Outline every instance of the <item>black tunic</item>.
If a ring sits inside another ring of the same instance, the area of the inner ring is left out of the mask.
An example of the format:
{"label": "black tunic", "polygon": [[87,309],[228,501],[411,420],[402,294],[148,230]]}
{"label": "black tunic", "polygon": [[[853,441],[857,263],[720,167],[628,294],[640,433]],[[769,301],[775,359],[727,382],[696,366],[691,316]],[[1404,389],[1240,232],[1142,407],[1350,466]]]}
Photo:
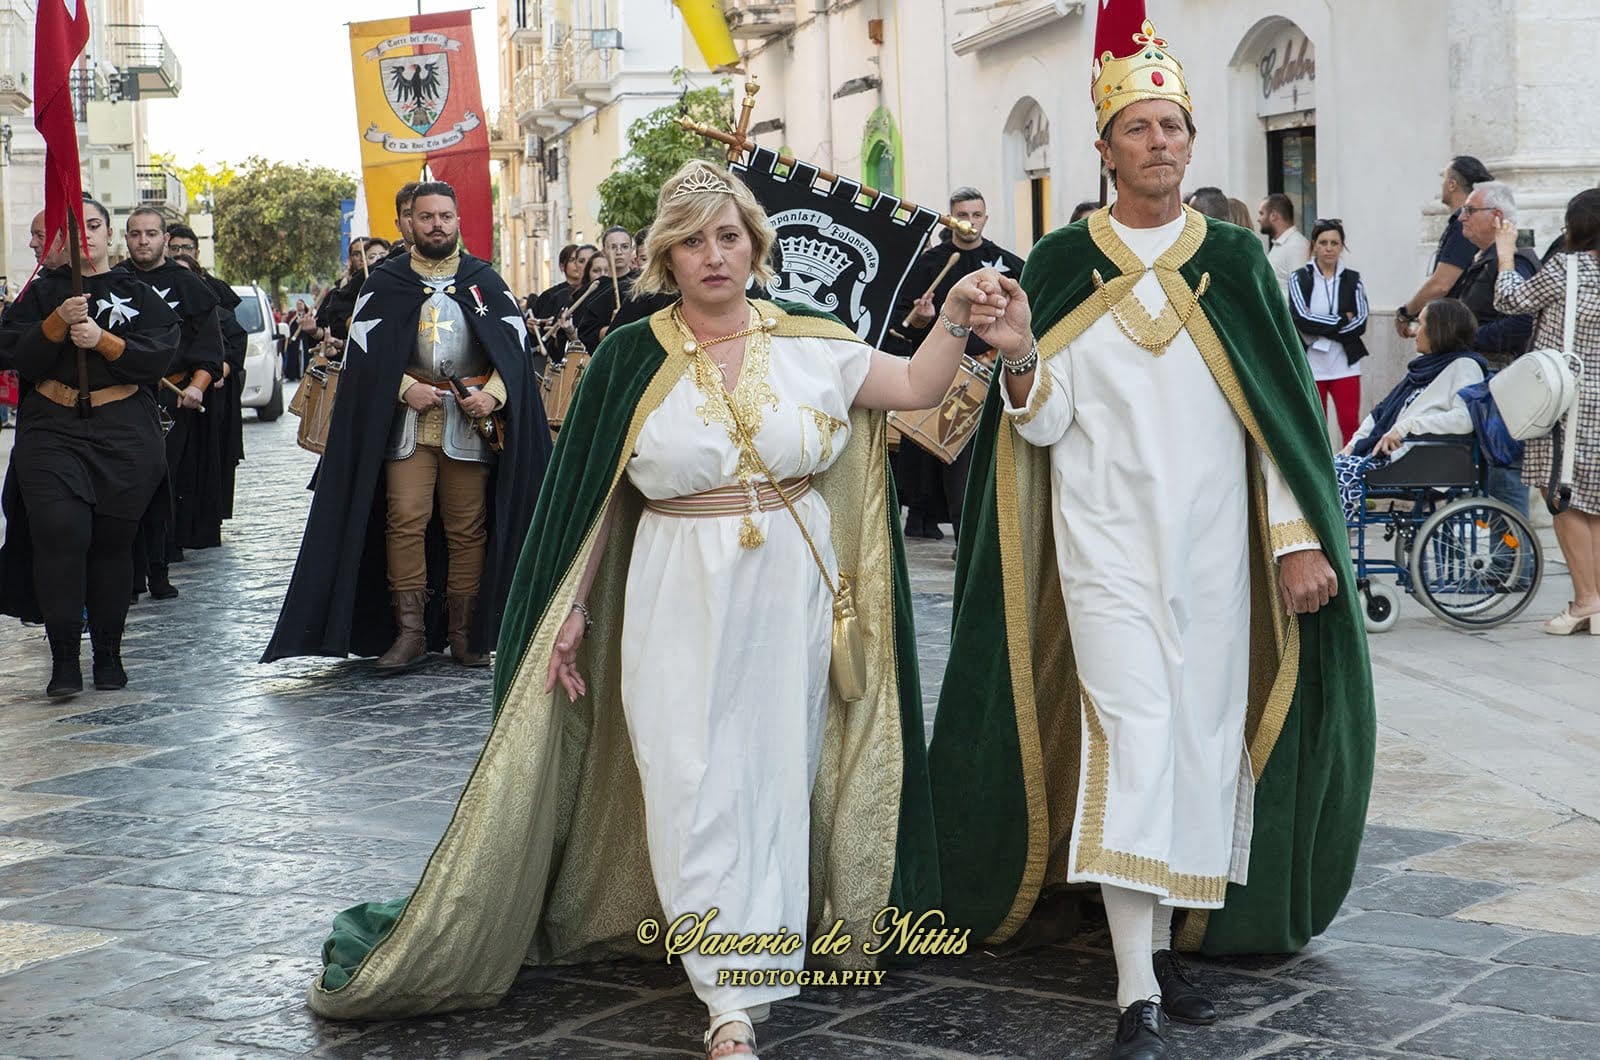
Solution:
{"label": "black tunic", "polygon": [[131,383],[142,387],[134,396],[94,408],[88,419],[36,393],[37,382],[50,378],[77,389],[76,352],[69,338],[55,344],[44,335],[42,323],[71,293],[71,271],[65,267],[40,273],[0,319],[0,345],[7,367],[18,369],[24,392],[19,408],[18,430],[2,495],[6,521],[4,548],[0,548],[0,612],[37,622],[41,618],[33,592],[31,547],[25,507],[70,498],[93,505],[98,515],[137,520],[145,509],[165,471],[165,453],[151,389],[166,367],[179,341],[178,317],[153,291],[125,273],[114,271],[83,278],[94,320],[126,343],[121,357],[111,362],[92,350],[85,355],[90,389]]}
{"label": "black tunic", "polygon": [[[224,506],[222,465],[225,440],[223,417],[212,415],[213,407],[223,405],[220,394],[207,388],[205,396],[206,412],[178,407],[175,393],[161,386],[156,398],[174,420],[166,439],[170,502],[159,490],[142,524],[143,551],[152,564],[159,565],[181,559],[181,549],[219,547]],[[177,314],[180,321],[180,342],[166,373],[181,390],[197,370],[207,372],[213,382],[221,378],[225,352],[221,321],[224,314],[216,293],[204,279],[169,259],[149,270],[140,270],[129,259],[114,269],[150,286]]]}
{"label": "black tunic", "polygon": [[601,330],[616,326],[618,313],[617,293],[625,304],[629,298],[633,283],[639,276],[639,272],[633,272],[617,279],[617,286],[614,290],[610,278],[601,278],[600,288],[586,298],[573,317],[580,340],[590,352],[597,348],[602,337]]}
{"label": "black tunic", "polygon": [[220,316],[225,361],[230,370],[221,386],[213,389],[207,399],[208,414],[221,420],[222,462],[222,518],[231,519],[234,513],[235,479],[237,466],[244,459],[242,423],[242,391],[244,383],[245,358],[248,348],[248,333],[238,321],[236,311],[242,300],[229,284],[214,276],[202,273],[202,277],[218,298],[223,311]]}

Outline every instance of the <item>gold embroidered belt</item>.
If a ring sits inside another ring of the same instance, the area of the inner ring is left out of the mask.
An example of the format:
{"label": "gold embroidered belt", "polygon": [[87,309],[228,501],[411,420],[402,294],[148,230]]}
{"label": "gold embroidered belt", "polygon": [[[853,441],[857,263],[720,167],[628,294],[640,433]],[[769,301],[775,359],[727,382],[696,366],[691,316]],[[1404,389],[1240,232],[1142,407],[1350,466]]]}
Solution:
{"label": "gold embroidered belt", "polygon": [[[762,480],[720,487],[676,498],[646,500],[646,508],[661,514],[680,517],[720,517],[746,515],[756,511],[774,511],[784,508],[784,500],[770,482]],[[792,503],[812,491],[811,476],[804,476],[781,481],[781,487]]]}

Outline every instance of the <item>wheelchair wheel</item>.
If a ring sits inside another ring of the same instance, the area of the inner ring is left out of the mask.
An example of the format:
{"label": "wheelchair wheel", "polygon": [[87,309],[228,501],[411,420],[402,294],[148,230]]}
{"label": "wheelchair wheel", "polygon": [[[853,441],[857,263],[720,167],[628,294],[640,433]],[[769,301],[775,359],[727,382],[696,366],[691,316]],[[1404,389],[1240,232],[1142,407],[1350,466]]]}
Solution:
{"label": "wheelchair wheel", "polygon": [[1397,623],[1400,610],[1400,593],[1395,587],[1387,583],[1372,581],[1366,586],[1363,613],[1365,628],[1368,633],[1378,633],[1387,632]]}
{"label": "wheelchair wheel", "polygon": [[1510,620],[1525,609],[1537,591],[1542,573],[1542,552],[1536,534],[1520,514],[1502,502],[1488,497],[1464,497],[1444,506],[1427,518],[1419,529],[1409,557],[1413,592],[1431,612],[1453,625],[1483,630]]}

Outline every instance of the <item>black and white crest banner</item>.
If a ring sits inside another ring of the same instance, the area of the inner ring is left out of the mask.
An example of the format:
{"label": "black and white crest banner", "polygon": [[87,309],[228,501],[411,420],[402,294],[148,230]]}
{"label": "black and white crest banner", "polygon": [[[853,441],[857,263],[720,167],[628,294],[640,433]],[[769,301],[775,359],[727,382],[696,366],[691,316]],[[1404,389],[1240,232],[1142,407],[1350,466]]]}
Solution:
{"label": "black and white crest banner", "polygon": [[939,217],[925,208],[908,211],[890,194],[867,200],[859,183],[841,177],[819,190],[817,166],[798,161],[787,174],[780,174],[778,156],[767,148],[755,148],[744,162],[733,167],[764,207],[777,233],[775,252],[776,279],[767,287],[772,298],[801,303],[835,315],[871,346],[881,346],[900,288]]}

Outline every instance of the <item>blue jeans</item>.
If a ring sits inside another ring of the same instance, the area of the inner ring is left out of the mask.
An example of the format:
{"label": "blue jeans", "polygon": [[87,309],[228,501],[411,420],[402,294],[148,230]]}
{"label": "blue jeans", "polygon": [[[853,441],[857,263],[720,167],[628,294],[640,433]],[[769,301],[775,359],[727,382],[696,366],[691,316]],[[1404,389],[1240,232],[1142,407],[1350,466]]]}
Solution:
{"label": "blue jeans", "polygon": [[1489,496],[1507,504],[1525,518],[1529,516],[1529,489],[1521,480],[1521,466],[1507,467],[1497,467],[1491,466],[1488,471],[1487,482],[1487,492]]}

